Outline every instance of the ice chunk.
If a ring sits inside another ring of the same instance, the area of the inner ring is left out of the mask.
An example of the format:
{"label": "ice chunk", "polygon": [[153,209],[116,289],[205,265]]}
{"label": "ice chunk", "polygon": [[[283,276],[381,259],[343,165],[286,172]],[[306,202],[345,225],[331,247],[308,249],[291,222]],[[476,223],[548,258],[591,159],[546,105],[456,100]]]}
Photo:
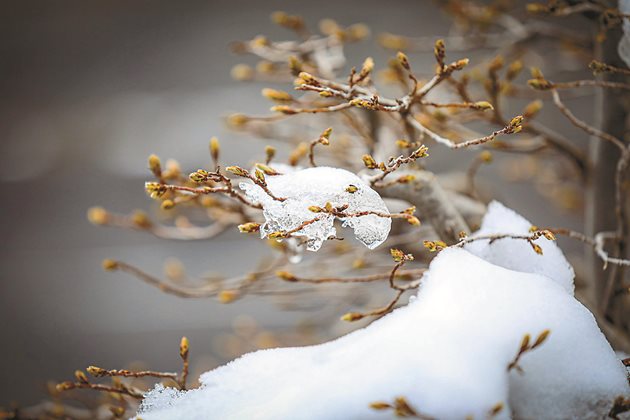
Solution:
{"label": "ice chunk", "polygon": [[[376,191],[354,174],[342,169],[326,167],[316,167],[296,171],[289,174],[266,177],[267,187],[277,197],[287,198],[283,201],[274,200],[258,185],[243,182],[239,186],[250,200],[262,204],[266,223],[261,226],[261,237],[266,237],[273,232],[282,231],[290,231],[297,228],[305,222],[318,218],[316,222],[306,225],[291,236],[305,238],[308,251],[317,251],[324,241],[337,235],[334,225],[335,216],[323,213],[315,213],[309,210],[310,206],[324,207],[328,201],[335,207],[348,205],[344,213],[350,214],[366,211],[389,213],[384,202]],[[391,219],[370,214],[366,216],[342,218],[343,227],[352,227],[358,240],[372,250],[387,239],[391,225]],[[353,193],[346,191],[351,185],[357,188]]]}
{"label": "ice chunk", "polygon": [[[333,341],[316,346],[265,350],[248,354],[224,366],[202,375],[200,389],[169,395],[160,387],[148,394],[138,414],[145,420],[218,418],[225,419],[290,419],[389,418],[393,413],[371,410],[369,404],[376,401],[391,401],[402,395],[420,413],[439,419],[484,418],[498,402],[505,405],[495,418],[603,418],[616,396],[630,393],[625,370],[599,329],[592,314],[556,281],[542,275],[512,270],[490,263],[462,249],[445,249],[433,260],[415,300],[365,328]],[[508,371],[507,366],[517,353],[523,336],[528,333],[535,337],[546,328],[552,333],[540,347],[524,355],[519,363],[524,372]]]}
{"label": "ice chunk", "polygon": [[[555,242],[540,238],[535,243],[542,247],[543,255],[535,254],[528,242],[521,239],[503,239],[492,242],[488,240],[479,240],[466,245],[465,249],[487,261],[500,266],[517,271],[540,274],[550,278],[555,281],[571,294],[574,294],[574,271]],[[520,215],[496,201],[489,203],[487,212],[482,222],[481,228],[471,236],[505,233],[509,234],[528,235],[532,224]]]}

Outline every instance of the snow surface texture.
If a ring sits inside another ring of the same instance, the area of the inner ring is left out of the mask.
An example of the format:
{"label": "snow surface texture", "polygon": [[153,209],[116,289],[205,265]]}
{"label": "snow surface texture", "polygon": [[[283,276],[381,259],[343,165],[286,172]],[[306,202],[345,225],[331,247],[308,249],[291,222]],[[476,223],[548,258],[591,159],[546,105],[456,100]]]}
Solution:
{"label": "snow surface texture", "polygon": [[[373,411],[368,404],[377,401],[390,402],[401,395],[420,413],[441,419],[484,418],[498,402],[506,405],[496,418],[602,418],[616,396],[630,394],[625,369],[598,328],[592,314],[573,297],[566,288],[566,265],[537,255],[530,248],[521,250],[508,241],[497,241],[489,250],[477,249],[478,254],[498,258],[498,247],[504,246],[531,263],[509,269],[485,260],[464,249],[451,248],[441,251],[432,262],[416,298],[410,299],[410,303],[366,327],[333,341],[315,346],[256,351],[201,376],[202,388],[185,392],[157,387],[146,396],[139,413],[143,419],[365,419],[392,418],[392,411]],[[525,374],[505,369],[517,353],[523,336],[530,333],[533,338],[546,329],[552,330],[550,336],[540,347],[523,355],[519,363]],[[519,226],[525,219],[497,204],[493,204],[483,226]]]}
{"label": "snow surface texture", "polygon": [[[249,199],[262,205],[266,223],[261,226],[261,237],[264,238],[272,232],[293,230],[305,222],[320,217],[318,221],[306,226],[291,236],[305,238],[307,250],[317,251],[326,240],[337,235],[334,225],[335,216],[328,214],[311,212],[308,208],[312,206],[323,207],[328,201],[335,207],[349,205],[344,212],[349,214],[365,211],[373,211],[383,213],[389,213],[388,209],[378,193],[370,188],[367,184],[354,174],[342,169],[326,167],[316,167],[296,171],[289,174],[266,177],[267,187],[277,197],[284,197],[285,201],[274,200],[258,185],[243,182],[239,185]],[[351,227],[359,241],[372,250],[387,239],[391,225],[391,219],[372,215],[344,218],[342,227]],[[351,185],[359,189],[351,194],[345,190]]]}
{"label": "snow surface texture", "polygon": [[[618,50],[619,56],[623,59],[627,66],[630,66],[630,20],[626,19],[623,19],[623,31],[624,33],[620,41],[618,46]],[[630,0],[619,0],[619,9],[622,13],[626,14],[630,14]]]}
{"label": "snow surface texture", "polygon": [[[466,250],[491,263],[516,271],[529,272],[543,275],[555,281],[572,295],[574,291],[574,271],[555,242],[543,238],[538,239],[535,243],[542,247],[543,255],[535,254],[527,241],[519,239],[503,239],[492,242],[488,240],[481,240],[473,242],[465,246]],[[496,201],[492,201],[489,205],[480,229],[472,235],[472,237],[500,233],[523,235],[528,235],[532,224],[520,215]]]}

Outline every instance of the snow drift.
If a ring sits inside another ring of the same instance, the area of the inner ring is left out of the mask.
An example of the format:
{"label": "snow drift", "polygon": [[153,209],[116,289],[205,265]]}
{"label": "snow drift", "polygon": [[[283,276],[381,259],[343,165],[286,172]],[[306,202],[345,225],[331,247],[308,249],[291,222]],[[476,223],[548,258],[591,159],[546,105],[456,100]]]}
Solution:
{"label": "snow drift", "polygon": [[[467,249],[445,249],[434,258],[416,297],[407,305],[364,328],[333,341],[315,346],[266,350],[248,354],[224,366],[202,375],[200,389],[183,392],[158,386],[146,396],[138,414],[144,419],[343,419],[390,418],[393,412],[372,410],[368,404],[377,401],[391,401],[402,395],[418,413],[440,419],[485,418],[498,403],[504,404],[496,418],[585,418],[600,417],[609,410],[615,396],[630,394],[626,371],[599,329],[592,314],[573,297],[572,271],[554,242],[544,243],[544,256],[536,255],[529,246],[522,247],[512,240],[501,240],[490,244],[480,241]],[[529,227],[529,222],[497,202],[490,206],[480,232],[504,233]],[[517,352],[524,334],[535,336],[548,328],[551,332],[547,340],[538,348],[523,355],[520,363],[524,374],[506,368]]]}

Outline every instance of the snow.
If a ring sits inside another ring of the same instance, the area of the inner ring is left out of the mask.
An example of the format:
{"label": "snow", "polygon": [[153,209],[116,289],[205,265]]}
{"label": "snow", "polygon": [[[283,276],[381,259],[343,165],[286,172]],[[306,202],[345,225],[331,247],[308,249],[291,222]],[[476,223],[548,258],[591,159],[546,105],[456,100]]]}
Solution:
{"label": "snow", "polygon": [[[267,187],[277,197],[287,199],[283,201],[274,200],[258,185],[243,182],[239,186],[250,200],[262,204],[266,223],[261,226],[261,237],[264,238],[273,232],[293,230],[305,222],[319,217],[319,220],[292,234],[293,237],[305,238],[307,250],[317,251],[326,240],[337,235],[334,225],[335,216],[325,213],[315,213],[309,210],[310,206],[324,207],[329,201],[334,207],[349,205],[343,212],[348,214],[366,211],[389,213],[384,202],[376,191],[354,174],[342,169],[326,167],[313,167],[282,175],[266,177]],[[371,214],[359,217],[340,218],[343,222],[342,226],[352,228],[357,239],[370,249],[374,249],[388,238],[392,219]],[[345,191],[351,185],[357,187],[357,191],[353,193]]]}
{"label": "snow", "polygon": [[[349,419],[392,418],[393,412],[372,410],[368,404],[378,401],[390,402],[402,395],[417,412],[440,419],[483,418],[500,402],[505,405],[495,418],[603,418],[616,396],[630,394],[626,371],[599,329],[592,314],[575,299],[568,287],[565,260],[555,261],[550,246],[544,247],[544,256],[537,256],[530,247],[521,249],[511,242],[502,240],[475,250],[476,255],[468,249],[450,248],[441,251],[432,261],[416,297],[410,303],[366,327],[338,339],[316,346],[256,351],[201,376],[201,388],[185,392],[170,391],[160,386],[148,393],[138,413],[144,420],[217,418],[228,419]],[[491,227],[520,229],[530,223],[497,203],[491,205],[482,229],[490,231]],[[552,332],[541,346],[523,355],[519,362],[524,373],[506,369],[517,353],[524,334],[530,334],[534,340],[546,328]],[[509,259],[508,263],[499,260],[502,255]],[[524,260],[518,264],[517,254]]]}
{"label": "snow", "polygon": [[[534,253],[529,243],[521,239],[503,239],[492,242],[488,240],[481,240],[473,242],[465,246],[468,251],[491,263],[513,270],[523,272],[541,274],[555,281],[570,293],[574,294],[574,271],[555,241],[549,241],[543,237],[534,242],[542,248],[543,255]],[[493,201],[489,205],[480,229],[470,237],[487,235],[495,233],[504,233],[520,235],[529,235],[529,230],[532,226],[532,223],[497,201]]]}

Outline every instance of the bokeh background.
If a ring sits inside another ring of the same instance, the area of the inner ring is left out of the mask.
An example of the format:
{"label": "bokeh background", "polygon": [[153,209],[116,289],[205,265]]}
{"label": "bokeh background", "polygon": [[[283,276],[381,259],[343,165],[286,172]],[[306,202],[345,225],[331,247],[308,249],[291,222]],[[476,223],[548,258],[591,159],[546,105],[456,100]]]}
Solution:
{"label": "bokeh background", "polygon": [[[145,160],[150,153],[177,159],[186,172],[208,164],[208,139],[215,134],[222,140],[224,162],[245,163],[265,143],[228,131],[220,118],[234,111],[265,113],[270,105],[259,96],[260,85],[238,83],[229,78],[230,67],[247,60],[229,53],[228,42],[264,34],[275,40],[292,37],[290,33],[269,23],[269,14],[278,9],[301,15],[314,27],[321,18],[332,17],[343,24],[366,22],[374,34],[389,31],[413,36],[446,35],[451,22],[431,2],[406,0],[320,1],[265,1],[65,0],[58,1],[6,0],[0,6],[0,186],[3,197],[0,202],[0,373],[0,405],[15,401],[26,405],[42,398],[46,380],[69,380],[74,370],[92,364],[109,368],[122,367],[137,359],[156,369],[178,370],[177,346],[182,335],[190,337],[193,370],[206,369],[224,361],[229,356],[217,339],[236,323],[247,324],[254,320],[263,328],[289,331],[293,324],[309,317],[308,312],[286,314],[264,299],[248,298],[226,306],[212,300],[188,300],[166,295],[123,274],[102,272],[101,260],[106,257],[124,259],[159,275],[163,262],[173,255],[182,261],[191,275],[213,272],[235,275],[244,271],[260,253],[258,243],[228,231],[212,241],[187,243],[159,240],[142,233],[94,227],[85,218],[86,209],[96,204],[121,212],[152,206],[142,188],[149,175]],[[527,183],[505,183],[498,168],[484,170],[481,177],[506,203],[541,224],[581,228],[581,214],[561,211],[547,202]],[[376,45],[373,38],[346,48],[349,63],[359,65],[368,54],[382,66],[391,54]],[[436,156],[435,165],[456,169],[467,161],[443,153]],[[412,55],[415,68],[434,66],[431,54]],[[570,100],[571,105],[590,104],[590,96]],[[569,127],[569,134],[584,145],[584,136]],[[553,112],[542,118],[559,120]]]}

